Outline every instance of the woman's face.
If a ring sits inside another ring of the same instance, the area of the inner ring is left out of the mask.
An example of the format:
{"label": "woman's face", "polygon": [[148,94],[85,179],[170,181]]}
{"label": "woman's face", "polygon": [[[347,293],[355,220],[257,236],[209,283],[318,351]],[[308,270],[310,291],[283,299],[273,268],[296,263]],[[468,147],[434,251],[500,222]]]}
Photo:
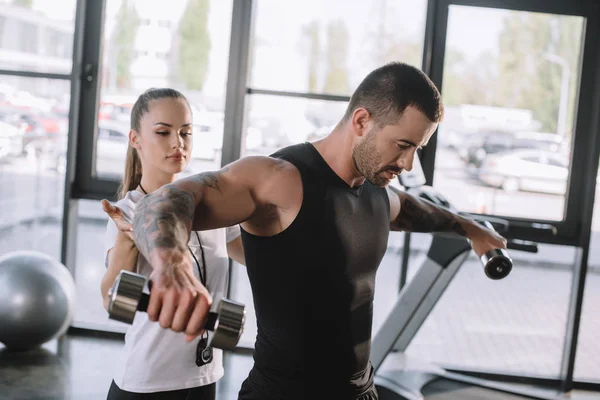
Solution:
{"label": "woman's face", "polygon": [[163,98],[149,102],[149,111],[142,116],[139,125],[139,132],[133,129],[130,133],[130,144],[137,149],[144,173],[177,174],[183,171],[189,163],[193,147],[192,126],[192,116],[191,111],[184,99]]}

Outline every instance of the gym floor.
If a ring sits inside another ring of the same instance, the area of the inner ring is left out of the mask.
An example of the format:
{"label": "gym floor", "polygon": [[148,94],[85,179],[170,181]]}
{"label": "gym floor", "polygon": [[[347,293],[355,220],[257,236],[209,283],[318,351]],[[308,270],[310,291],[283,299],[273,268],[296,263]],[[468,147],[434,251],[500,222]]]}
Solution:
{"label": "gym floor", "polygon": [[[119,362],[120,352],[123,342],[120,337],[113,337],[82,335],[76,332],[66,335],[63,339],[50,341],[37,350],[21,353],[12,352],[0,346],[0,398],[9,400],[97,400],[106,399],[106,394],[112,379],[113,366]],[[217,384],[217,399],[235,400],[240,386],[252,365],[251,352],[239,353],[226,353],[224,360],[226,372],[225,376]],[[476,399],[490,397],[484,395],[485,391],[452,384],[437,388],[428,398],[441,400],[449,398]],[[577,392],[571,394],[570,399],[579,400],[600,399],[600,394],[594,393]],[[499,393],[497,399],[518,399],[518,396],[503,395]]]}
{"label": "gym floor", "polygon": [[[114,366],[118,363],[123,343],[122,338],[116,338],[75,334],[67,334],[63,339],[50,341],[38,349],[22,353],[9,351],[0,344],[0,399],[21,400],[93,400],[106,399],[106,394],[111,383]],[[238,391],[252,365],[252,356],[248,353],[226,354],[224,359],[226,376],[218,382],[217,391],[217,399],[236,399]]]}

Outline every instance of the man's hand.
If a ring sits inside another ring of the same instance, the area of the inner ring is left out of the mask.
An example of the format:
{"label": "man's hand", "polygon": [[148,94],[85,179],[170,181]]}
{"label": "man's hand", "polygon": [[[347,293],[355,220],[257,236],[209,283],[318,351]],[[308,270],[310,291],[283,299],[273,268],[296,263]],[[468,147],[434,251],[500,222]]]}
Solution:
{"label": "man's hand", "polygon": [[506,249],[507,245],[507,240],[495,231],[488,228],[477,222],[473,221],[470,223],[466,223],[462,224],[465,230],[467,238],[470,240],[472,248],[479,258],[480,257],[490,250],[497,249]]}
{"label": "man's hand", "polygon": [[190,341],[204,332],[203,326],[212,303],[212,297],[204,286],[198,281],[193,272],[193,267],[188,254],[184,251],[175,249],[154,252],[152,262],[154,269],[150,277],[151,285],[150,298],[147,311],[150,320],[159,322],[160,326],[164,328],[169,328],[177,332],[185,332],[187,341]]}

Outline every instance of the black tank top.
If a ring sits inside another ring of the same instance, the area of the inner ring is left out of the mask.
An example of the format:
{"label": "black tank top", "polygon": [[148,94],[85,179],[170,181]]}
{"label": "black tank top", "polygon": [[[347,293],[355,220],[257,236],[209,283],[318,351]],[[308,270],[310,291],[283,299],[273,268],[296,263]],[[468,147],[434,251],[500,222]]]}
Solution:
{"label": "black tank top", "polygon": [[254,353],[254,374],[260,374],[263,388],[268,386],[273,398],[303,398],[302,390],[317,383],[324,385],[340,399],[351,398],[372,386],[372,369],[369,361],[376,271],[386,251],[389,232],[389,201],[385,190],[366,181],[359,187],[352,188],[333,171],[312,144],[304,143],[285,148],[271,155],[292,163],[300,172],[303,188],[303,199],[299,213],[289,227],[277,235],[267,237],[257,236],[242,230],[247,269],[252,290],[257,322],[257,334]]}

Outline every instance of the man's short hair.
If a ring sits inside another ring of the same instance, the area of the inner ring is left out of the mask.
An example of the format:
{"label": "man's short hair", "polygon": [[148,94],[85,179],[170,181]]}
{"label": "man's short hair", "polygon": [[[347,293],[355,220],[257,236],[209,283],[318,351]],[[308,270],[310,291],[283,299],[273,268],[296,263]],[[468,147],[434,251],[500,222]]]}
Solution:
{"label": "man's short hair", "polygon": [[349,119],[357,108],[365,108],[371,115],[377,125],[384,126],[396,123],[408,105],[414,107],[423,113],[431,122],[438,123],[443,119],[444,109],[438,89],[428,76],[419,69],[402,62],[391,62],[370,72],[359,85],[352,95],[343,119],[345,121]]}

